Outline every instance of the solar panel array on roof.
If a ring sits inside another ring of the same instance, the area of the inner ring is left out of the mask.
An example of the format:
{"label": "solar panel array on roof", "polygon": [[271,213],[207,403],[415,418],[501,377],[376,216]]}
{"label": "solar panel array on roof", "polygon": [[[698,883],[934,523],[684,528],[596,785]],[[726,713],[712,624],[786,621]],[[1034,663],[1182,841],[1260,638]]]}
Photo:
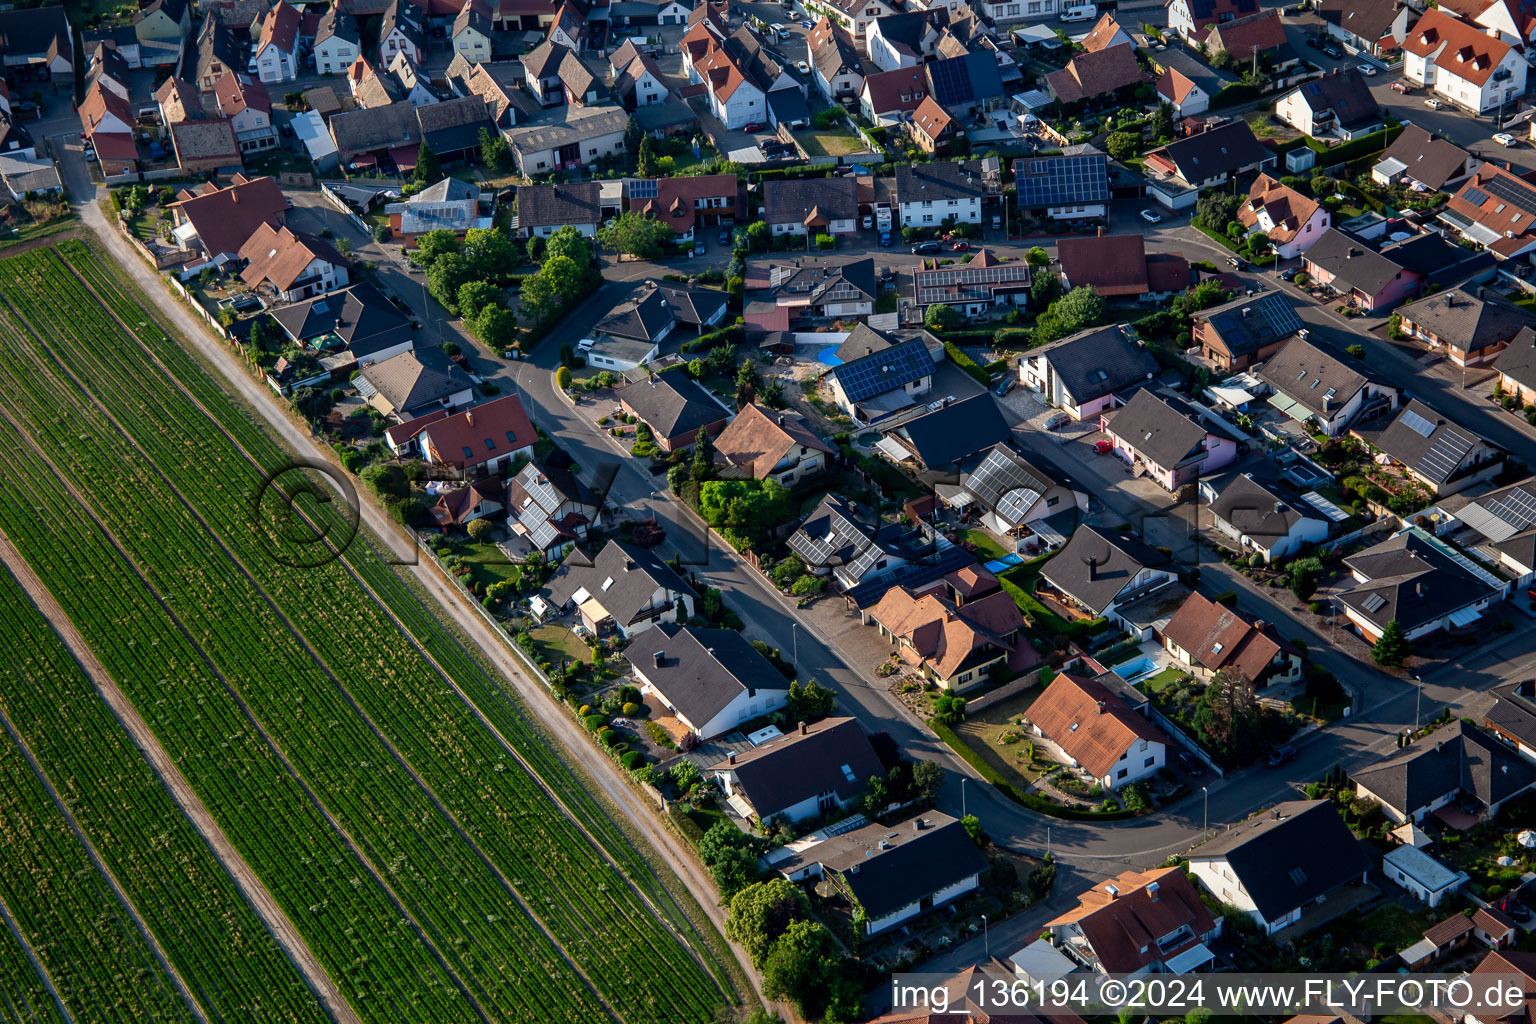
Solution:
{"label": "solar panel array on roof", "polygon": [[1536,523],[1536,496],[1517,486],[1507,494],[1499,498],[1475,502],[1466,506],[1457,513],[1457,517],[1464,523],[1495,543],[1506,540]]}
{"label": "solar panel array on roof", "polygon": [[1435,425],[1415,411],[1407,408],[1401,415],[1402,422],[1411,429],[1427,439],[1435,432]]}
{"label": "solar panel array on roof", "polygon": [[959,546],[951,546],[938,552],[920,564],[913,563],[880,572],[846,590],[844,596],[858,608],[865,608],[877,602],[885,593],[898,584],[915,589],[942,578],[949,573],[975,563],[975,557]]}
{"label": "solar panel array on roof", "polygon": [[988,267],[971,269],[965,267],[920,272],[915,273],[918,303],[922,305],[949,300],[970,298],[979,301],[991,300],[990,286],[1009,284],[1021,284],[1029,279],[1029,267],[1021,261]]}
{"label": "solar panel array on roof", "polygon": [[1484,203],[1489,199],[1489,195],[1476,187],[1469,186],[1463,194],[1465,200],[1476,205],[1480,205]]}
{"label": "solar panel array on roof", "polygon": [[1373,613],[1378,610],[1386,604],[1386,600],[1380,593],[1371,593],[1362,603],[1362,608],[1369,613]]}
{"label": "solar panel array on roof", "polygon": [[659,194],[659,182],[655,179],[632,179],[629,183],[629,194],[632,199],[650,199],[657,198]]}
{"label": "solar panel array on roof", "polygon": [[1474,441],[1449,427],[1442,427],[1432,441],[1430,451],[1419,460],[1415,468],[1426,477],[1437,482],[1447,481],[1474,446]]}
{"label": "solar panel array on roof", "polygon": [[964,482],[963,488],[974,500],[993,509],[1000,518],[1011,526],[1019,525],[1047,488],[1047,484],[1038,479],[1016,460],[994,448]]}
{"label": "solar panel array on roof", "polygon": [[1503,176],[1497,176],[1483,184],[1483,188],[1489,193],[1502,200],[1517,207],[1529,215],[1536,216],[1536,194],[1528,187],[1523,187],[1517,182]]}
{"label": "solar panel array on roof", "polygon": [[932,62],[927,67],[932,83],[934,99],[941,106],[946,106],[971,99],[971,85],[967,67],[962,57]]}
{"label": "solar panel array on roof", "polygon": [[1106,156],[1101,154],[1086,154],[1078,156],[1042,157],[1021,159],[1015,163],[1017,192],[1020,206],[1027,209],[1073,204],[1104,203],[1111,198]]}
{"label": "solar panel array on roof", "polygon": [[859,402],[920,379],[933,373],[934,369],[931,357],[921,339],[912,339],[887,349],[862,357],[834,368],[831,372],[842,387],[849,401]]}

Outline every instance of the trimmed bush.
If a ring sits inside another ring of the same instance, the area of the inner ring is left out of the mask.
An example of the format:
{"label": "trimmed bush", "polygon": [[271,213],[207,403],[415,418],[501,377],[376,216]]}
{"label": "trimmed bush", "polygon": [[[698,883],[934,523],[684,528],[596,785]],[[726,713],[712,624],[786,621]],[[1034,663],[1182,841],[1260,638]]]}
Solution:
{"label": "trimmed bush", "polygon": [[621,711],[626,716],[633,716],[639,714],[641,710],[641,705],[634,703],[628,702],[623,704]]}

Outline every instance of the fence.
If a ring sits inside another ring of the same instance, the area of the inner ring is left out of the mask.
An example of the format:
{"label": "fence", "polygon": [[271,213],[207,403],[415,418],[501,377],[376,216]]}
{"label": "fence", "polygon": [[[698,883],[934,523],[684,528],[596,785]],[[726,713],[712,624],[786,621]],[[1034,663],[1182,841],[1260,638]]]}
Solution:
{"label": "fence", "polygon": [[1219,777],[1224,778],[1225,772],[1213,759],[1176,724],[1149,702],[1146,706],[1146,712],[1151,720],[1179,742],[1188,752],[1210,768]]}
{"label": "fence", "polygon": [[104,176],[103,180],[108,186],[140,183],[190,177],[181,167],[170,167],[149,171],[140,171],[111,176]]}
{"label": "fence", "polygon": [[346,216],[357,228],[365,233],[371,233],[371,230],[365,221],[353,211],[349,205],[329,187],[327,183],[322,182],[320,186],[321,193],[332,205]]}
{"label": "fence", "polygon": [[967,714],[977,714],[1040,683],[1043,675],[1049,668],[1042,669],[1027,672],[1023,675],[999,688],[967,702],[965,710]]}

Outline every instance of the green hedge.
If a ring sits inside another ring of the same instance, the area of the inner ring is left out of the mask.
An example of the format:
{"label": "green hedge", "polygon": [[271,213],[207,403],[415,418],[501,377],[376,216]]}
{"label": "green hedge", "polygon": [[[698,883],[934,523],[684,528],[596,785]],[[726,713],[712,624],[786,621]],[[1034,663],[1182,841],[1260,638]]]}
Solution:
{"label": "green hedge", "polygon": [[946,340],[944,344],[946,354],[950,360],[984,387],[989,386],[990,378],[986,371],[979,366],[953,342]]}
{"label": "green hedge", "polygon": [[737,345],[744,343],[744,326],[737,324],[715,330],[684,342],[680,347],[681,352],[692,352],[711,349],[724,344]]}
{"label": "green hedge", "polygon": [[[1018,803],[1049,816],[1071,820],[1121,820],[1137,816],[1134,812],[1126,810],[1110,811],[1084,810],[1066,807],[1019,789],[1003,777],[999,772],[947,725],[930,720],[932,731],[958,755],[1006,796]],[[1113,795],[1106,792],[1106,799]]]}

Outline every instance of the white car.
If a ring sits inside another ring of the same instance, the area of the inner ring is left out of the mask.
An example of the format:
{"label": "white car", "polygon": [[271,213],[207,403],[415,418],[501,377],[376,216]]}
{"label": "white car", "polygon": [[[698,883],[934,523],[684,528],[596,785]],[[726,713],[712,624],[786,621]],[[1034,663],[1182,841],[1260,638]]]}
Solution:
{"label": "white car", "polygon": [[802,60],[796,63],[797,70],[798,70],[803,74],[810,74],[810,67],[807,61]]}
{"label": "white car", "polygon": [[775,23],[770,26],[770,32],[776,36],[782,36],[786,31],[786,27],[781,23]]}
{"label": "white car", "polygon": [[1444,108],[1444,103],[1436,98],[1432,97],[1425,100],[1425,105],[1433,109],[1438,110]]}
{"label": "white car", "polygon": [[1140,217],[1148,223],[1153,224],[1160,223],[1162,219],[1161,215],[1152,209],[1144,209],[1140,211]]}
{"label": "white car", "polygon": [[1504,132],[1496,133],[1492,136],[1494,141],[1505,147],[1512,147],[1517,145],[1518,141],[1514,135]]}
{"label": "white car", "polygon": [[1363,75],[1368,77],[1377,75],[1377,68],[1373,65],[1363,62],[1356,65],[1357,70]]}

